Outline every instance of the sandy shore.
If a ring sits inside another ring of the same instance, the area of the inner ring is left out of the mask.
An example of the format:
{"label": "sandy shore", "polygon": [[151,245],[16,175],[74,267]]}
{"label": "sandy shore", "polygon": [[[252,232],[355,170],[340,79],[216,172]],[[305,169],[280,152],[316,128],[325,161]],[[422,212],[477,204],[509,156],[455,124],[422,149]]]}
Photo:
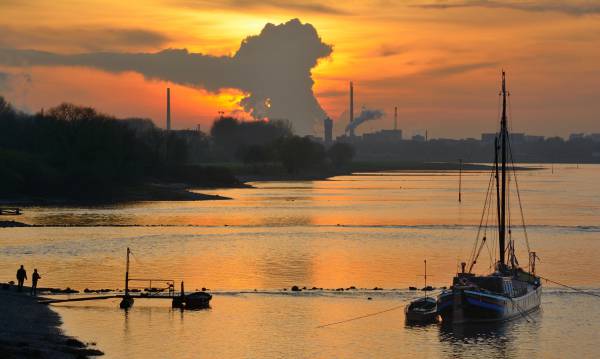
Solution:
{"label": "sandy shore", "polygon": [[104,354],[100,350],[91,348],[89,344],[85,344],[78,340],[64,335],[59,328],[61,321],[59,315],[46,306],[37,303],[37,298],[30,296],[28,288],[24,288],[22,293],[17,292],[16,286],[10,286],[7,290],[5,285],[0,284],[0,356],[7,359],[16,358],[85,358]]}

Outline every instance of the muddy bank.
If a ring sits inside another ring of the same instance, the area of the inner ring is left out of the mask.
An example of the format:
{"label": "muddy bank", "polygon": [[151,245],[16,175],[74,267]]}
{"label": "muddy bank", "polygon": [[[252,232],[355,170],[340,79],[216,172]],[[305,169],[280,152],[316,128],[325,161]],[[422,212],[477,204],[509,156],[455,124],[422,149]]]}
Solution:
{"label": "muddy bank", "polygon": [[84,343],[74,338],[64,335],[59,328],[61,323],[59,315],[46,306],[37,303],[37,299],[30,296],[28,288],[24,288],[22,293],[18,293],[15,286],[0,284],[0,351],[2,358],[87,358],[104,354],[93,345]]}

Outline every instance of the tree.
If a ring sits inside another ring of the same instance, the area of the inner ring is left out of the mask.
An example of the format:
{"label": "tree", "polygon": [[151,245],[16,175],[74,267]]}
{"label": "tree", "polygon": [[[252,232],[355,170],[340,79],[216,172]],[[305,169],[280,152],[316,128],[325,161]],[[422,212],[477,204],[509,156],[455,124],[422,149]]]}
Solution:
{"label": "tree", "polygon": [[290,136],[280,140],[276,146],[280,161],[286,170],[290,173],[294,173],[300,170],[321,165],[325,157],[325,150],[321,144],[313,142],[308,137]]}
{"label": "tree", "polygon": [[241,146],[237,148],[236,154],[236,158],[248,165],[252,165],[255,166],[259,164],[268,162],[272,159],[271,154],[268,147],[263,145],[254,144],[254,145]]}
{"label": "tree", "polygon": [[332,163],[336,167],[341,167],[351,162],[355,154],[355,148],[349,144],[337,142],[331,146],[327,152],[327,154]]}

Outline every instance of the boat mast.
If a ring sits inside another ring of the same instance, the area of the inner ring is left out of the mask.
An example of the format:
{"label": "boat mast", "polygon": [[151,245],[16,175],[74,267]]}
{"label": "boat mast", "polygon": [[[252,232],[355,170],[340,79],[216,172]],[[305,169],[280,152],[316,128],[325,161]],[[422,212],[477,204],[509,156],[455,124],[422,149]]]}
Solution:
{"label": "boat mast", "polygon": [[130,263],[129,259],[130,251],[129,247],[127,247],[126,265],[125,280],[125,295],[126,297],[129,296],[129,290],[128,286],[129,278],[129,263]]}
{"label": "boat mast", "polygon": [[506,103],[507,91],[506,93],[505,72],[502,70],[502,111],[500,135],[501,149],[501,199],[499,235],[499,252],[500,256],[499,260],[501,269],[505,264],[505,246],[506,224],[506,173],[507,149],[506,151],[508,133],[507,126]]}
{"label": "boat mast", "polygon": [[424,289],[425,294],[425,298],[427,298],[427,262],[428,261],[424,260],[424,279],[425,285]]}

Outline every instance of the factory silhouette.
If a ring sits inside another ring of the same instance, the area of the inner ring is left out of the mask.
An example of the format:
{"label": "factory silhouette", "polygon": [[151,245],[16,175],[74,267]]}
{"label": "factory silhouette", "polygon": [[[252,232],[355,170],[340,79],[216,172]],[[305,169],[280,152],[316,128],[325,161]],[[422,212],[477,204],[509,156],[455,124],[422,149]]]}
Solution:
{"label": "factory silhouette", "polygon": [[[335,121],[328,117],[324,118],[322,124],[323,131],[322,137],[309,135],[303,137],[314,143],[322,145],[326,150],[336,144],[344,144],[353,147],[353,159],[359,161],[390,162],[455,162],[459,160],[474,162],[491,162],[493,158],[488,158],[489,148],[494,143],[495,133],[482,133],[480,138],[451,139],[447,138],[430,138],[428,130],[413,135],[409,138],[404,138],[398,122],[398,106],[394,107],[393,128],[357,135],[356,130],[366,122],[380,119],[383,115],[383,111],[363,108],[359,115],[355,116],[354,83],[349,82],[349,121],[343,125],[344,133],[334,138]],[[520,161],[524,163],[533,162],[546,163],[555,162],[600,163],[600,133],[579,133],[571,134],[568,139],[520,133],[511,133],[512,143]],[[174,131],[191,143],[197,134],[203,135],[198,124],[198,130],[182,130]],[[166,129],[171,130],[170,91],[167,88],[167,104]],[[290,135],[292,131],[292,125],[285,120],[271,120],[278,126],[287,127]],[[241,152],[249,148],[243,144],[241,149],[237,148],[238,159],[246,157]],[[216,121],[224,118],[222,112]],[[250,141],[251,146],[260,144]],[[234,155],[228,159],[236,159]]]}

